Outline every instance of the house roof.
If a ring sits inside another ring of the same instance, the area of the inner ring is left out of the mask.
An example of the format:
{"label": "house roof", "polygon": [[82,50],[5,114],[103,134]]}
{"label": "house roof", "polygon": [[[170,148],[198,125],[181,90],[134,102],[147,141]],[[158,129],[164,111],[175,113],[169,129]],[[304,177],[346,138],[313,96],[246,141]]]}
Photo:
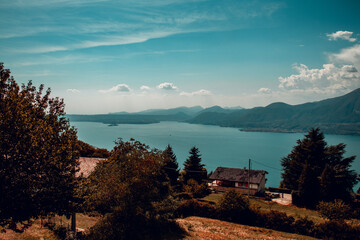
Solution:
{"label": "house roof", "polygon": [[76,177],[80,177],[81,176],[86,178],[94,171],[97,164],[101,161],[108,160],[105,158],[94,158],[84,157],[80,157],[79,160],[79,170],[80,171],[76,172]]}
{"label": "house roof", "polygon": [[[247,183],[249,179],[249,170],[247,169],[232,168],[222,167],[218,167],[212,174],[209,178],[212,180],[221,180],[237,182],[243,182]],[[250,170],[250,183],[256,184],[260,184],[261,180],[266,176],[264,175],[269,173],[263,170]]]}

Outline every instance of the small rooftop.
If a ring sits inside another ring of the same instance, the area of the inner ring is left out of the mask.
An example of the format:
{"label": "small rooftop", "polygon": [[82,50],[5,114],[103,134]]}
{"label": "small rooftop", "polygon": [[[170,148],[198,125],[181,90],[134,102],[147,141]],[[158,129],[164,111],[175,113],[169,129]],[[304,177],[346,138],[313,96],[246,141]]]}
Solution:
{"label": "small rooftop", "polygon": [[[218,167],[214,172],[209,178],[212,180],[222,180],[236,182],[243,182],[247,183],[249,179],[249,170],[244,168],[245,169],[236,168]],[[255,184],[260,184],[261,180],[265,177],[266,176],[264,175],[269,173],[263,170],[250,170],[250,183]]]}
{"label": "small rooftop", "polygon": [[80,157],[79,160],[79,170],[76,174],[76,177],[83,177],[87,178],[95,169],[96,166],[99,162],[107,160],[106,158],[96,158],[84,157]]}

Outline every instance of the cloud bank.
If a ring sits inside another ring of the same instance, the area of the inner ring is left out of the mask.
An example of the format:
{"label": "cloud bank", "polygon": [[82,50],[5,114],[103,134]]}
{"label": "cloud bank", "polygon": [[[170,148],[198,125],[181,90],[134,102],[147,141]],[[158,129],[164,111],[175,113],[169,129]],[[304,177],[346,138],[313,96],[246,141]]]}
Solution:
{"label": "cloud bank", "polygon": [[304,64],[296,65],[293,67],[299,74],[294,74],[288,77],[279,77],[280,85],[279,83],[279,88],[285,90],[294,90],[307,92],[328,93],[335,93],[339,91],[343,91],[350,90],[360,87],[360,75],[357,69],[352,65],[345,65],[338,67],[331,63],[332,64],[324,64],[323,68],[317,69],[311,69]]}

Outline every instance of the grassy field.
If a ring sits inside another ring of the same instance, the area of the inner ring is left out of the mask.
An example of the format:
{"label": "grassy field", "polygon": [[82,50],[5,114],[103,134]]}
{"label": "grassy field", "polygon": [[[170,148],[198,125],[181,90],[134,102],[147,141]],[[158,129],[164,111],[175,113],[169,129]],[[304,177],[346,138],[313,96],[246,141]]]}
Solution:
{"label": "grassy field", "polygon": [[261,228],[248,226],[212,219],[197,217],[188,217],[184,219],[178,219],[177,221],[180,225],[188,234],[182,239],[189,240],[191,239],[194,240],[217,239],[222,240],[239,239],[262,240],[268,240],[272,239],[281,240],[289,239],[296,240],[311,240],[316,238],[301,235],[293,234],[282,232]]}

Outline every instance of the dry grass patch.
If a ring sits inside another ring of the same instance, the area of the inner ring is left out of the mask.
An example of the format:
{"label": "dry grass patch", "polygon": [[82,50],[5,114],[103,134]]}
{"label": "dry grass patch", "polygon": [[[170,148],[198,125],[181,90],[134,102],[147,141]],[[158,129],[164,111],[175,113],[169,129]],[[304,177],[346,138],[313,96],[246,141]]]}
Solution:
{"label": "dry grass patch", "polygon": [[[32,226],[27,229],[22,233],[18,233],[7,229],[6,233],[0,233],[0,240],[41,240],[39,239],[48,240],[60,240],[53,232],[46,227],[42,226],[40,219],[37,219]],[[86,231],[91,227],[95,225],[100,218],[101,217],[92,217],[87,215],[81,214],[77,214],[77,227]],[[56,226],[70,227],[70,219],[66,219],[65,217],[55,216],[55,222]]]}
{"label": "dry grass patch", "polygon": [[218,220],[198,217],[190,217],[183,219],[178,219],[177,221],[182,228],[186,231],[188,235],[184,238],[185,240],[190,239],[217,239],[222,240],[239,239],[262,240],[272,240],[270,239],[283,240],[289,239],[298,240],[307,240],[316,239],[311,237],[277,231],[261,228],[242,225]]}
{"label": "dry grass patch", "polygon": [[7,229],[6,233],[0,233],[0,240],[37,240],[41,239],[48,240],[60,240],[52,231],[45,227],[41,226],[40,221],[41,220],[36,220],[32,226],[27,229],[22,233],[15,232]]}

